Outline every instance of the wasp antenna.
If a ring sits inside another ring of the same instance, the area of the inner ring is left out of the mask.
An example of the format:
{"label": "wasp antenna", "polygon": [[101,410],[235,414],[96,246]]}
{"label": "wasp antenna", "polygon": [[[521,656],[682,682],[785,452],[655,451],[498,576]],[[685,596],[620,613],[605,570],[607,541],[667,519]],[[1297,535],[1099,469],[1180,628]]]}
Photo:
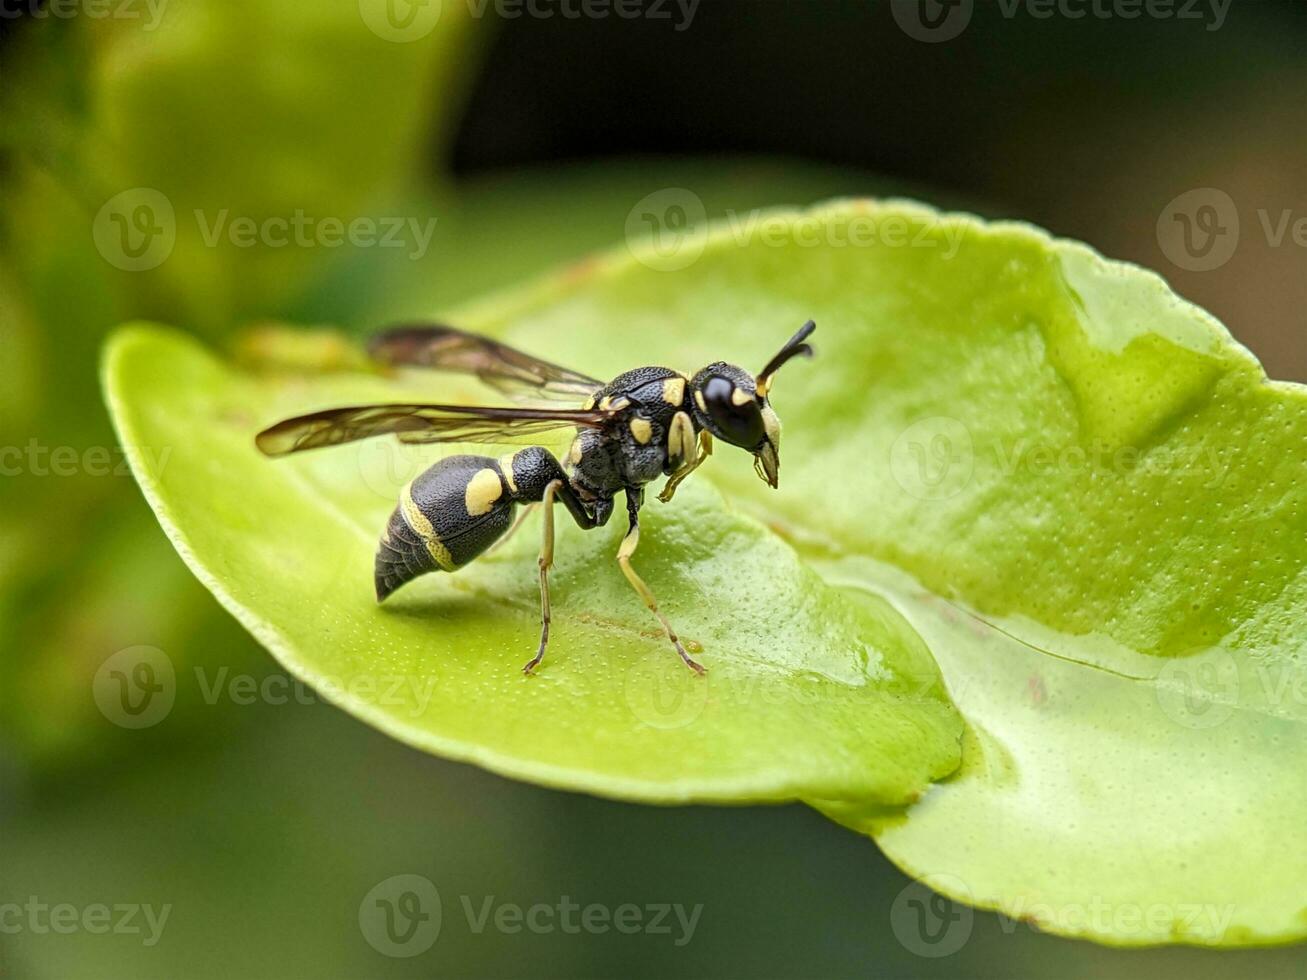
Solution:
{"label": "wasp antenna", "polygon": [[815,321],[809,319],[766,365],[756,378],[756,390],[759,395],[766,397],[769,391],[775,374],[786,362],[799,355],[811,357],[815,352],[812,346],[804,342],[816,329]]}

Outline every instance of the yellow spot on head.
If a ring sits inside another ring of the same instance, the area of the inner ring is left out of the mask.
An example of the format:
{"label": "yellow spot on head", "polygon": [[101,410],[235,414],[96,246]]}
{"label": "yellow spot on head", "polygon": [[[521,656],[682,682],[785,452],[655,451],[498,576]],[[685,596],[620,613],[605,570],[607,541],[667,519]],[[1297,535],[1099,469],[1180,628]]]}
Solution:
{"label": "yellow spot on head", "polygon": [[663,397],[666,402],[672,405],[679,406],[683,403],[686,380],[682,377],[674,377],[663,380]]}
{"label": "yellow spot on head", "polygon": [[503,488],[499,475],[494,469],[486,467],[477,471],[469,481],[465,491],[465,507],[469,515],[474,517],[488,513],[502,494]]}
{"label": "yellow spot on head", "polygon": [[695,389],[694,396],[696,403],[701,411],[707,413],[706,402],[702,390]]}
{"label": "yellow spot on head", "polygon": [[741,387],[732,388],[731,400],[733,405],[741,406],[753,401],[753,395]]}
{"label": "yellow spot on head", "polygon": [[510,491],[515,495],[518,491],[513,470],[513,461],[517,453],[515,452],[500,457],[498,463]]}
{"label": "yellow spot on head", "polygon": [[637,442],[641,444],[646,444],[650,441],[652,434],[652,428],[649,420],[637,417],[630,420],[629,426],[632,433]]}

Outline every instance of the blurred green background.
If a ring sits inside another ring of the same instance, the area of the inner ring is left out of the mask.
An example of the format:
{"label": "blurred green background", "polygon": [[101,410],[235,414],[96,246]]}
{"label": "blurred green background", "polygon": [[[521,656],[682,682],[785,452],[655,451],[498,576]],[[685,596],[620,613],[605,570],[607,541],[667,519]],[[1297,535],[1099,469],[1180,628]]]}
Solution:
{"label": "blurred green background", "polygon": [[[425,316],[623,240],[637,202],[668,187],[696,194],[709,217],[848,194],[898,193],[1036,223],[1150,267],[1225,321],[1277,377],[1307,381],[1307,247],[1275,228],[1307,217],[1307,6],[1301,3],[1175,4],[1172,16],[1127,16],[1130,5],[1075,3],[1056,8],[976,3],[957,35],[925,41],[890,3],[630,3],[626,5],[462,0],[277,0],[0,0],[0,488],[0,908],[11,902],[172,906],[161,936],[0,929],[0,977],[403,976],[994,977],[1303,975],[1307,954],[1298,949],[1216,953],[1177,948],[1126,953],[1047,937],[992,914],[975,912],[969,940],[949,957],[921,958],[899,939],[893,904],[909,881],[864,841],[802,807],[647,809],[523,786],[410,751],[322,703],[212,702],[198,678],[276,677],[281,671],[188,574],[119,462],[96,382],[98,345],[114,323],[140,316],[171,322],[222,346],[260,322],[331,325],[358,333],[401,316]],[[703,905],[694,936],[476,931],[464,917],[461,896],[473,902]],[[159,725],[130,731],[107,720],[93,697],[95,675],[114,652],[142,644],[164,650],[177,670],[176,705]],[[428,877],[444,900],[440,938],[411,959],[382,956],[359,927],[359,905],[374,886],[399,873]],[[1241,219],[1237,247],[1219,268],[1194,270],[1156,230],[1169,201],[1203,186],[1227,193]],[[403,220],[402,245],[206,241],[215,222],[293,217]],[[166,257],[128,247],[142,187],[161,193],[174,210]]]}

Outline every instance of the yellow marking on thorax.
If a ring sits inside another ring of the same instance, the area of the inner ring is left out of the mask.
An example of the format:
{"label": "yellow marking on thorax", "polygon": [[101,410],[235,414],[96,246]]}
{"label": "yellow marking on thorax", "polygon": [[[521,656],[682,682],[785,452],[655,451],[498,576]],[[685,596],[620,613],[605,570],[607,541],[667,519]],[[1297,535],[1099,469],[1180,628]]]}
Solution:
{"label": "yellow marking on thorax", "polygon": [[628,398],[620,395],[615,398],[610,395],[601,399],[598,407],[602,410],[606,410],[619,411],[627,407],[630,403]]}
{"label": "yellow marking on thorax", "polygon": [[579,435],[573,441],[569,449],[568,458],[569,462],[574,466],[579,464],[583,457],[583,448],[581,438]]}
{"label": "yellow marking on thorax", "polygon": [[500,457],[498,460],[498,464],[503,472],[504,478],[511,492],[515,495],[518,491],[513,471],[513,461],[518,452],[514,452]]}
{"label": "yellow marking on thorax", "polygon": [[465,490],[465,507],[468,514],[474,517],[488,513],[502,494],[503,488],[499,475],[494,469],[487,467],[477,471],[469,481]]}
{"label": "yellow marking on thorax", "polygon": [[683,403],[686,379],[680,376],[665,379],[663,383],[663,400],[669,404],[679,406]]}
{"label": "yellow marking on thorax", "polygon": [[429,553],[441,568],[446,571],[453,571],[456,566],[448,550],[438,537],[429,519],[420,510],[413,499],[410,484],[401,491],[400,505],[402,516],[411,529],[422,539]]}
{"label": "yellow marking on thorax", "polygon": [[641,444],[648,444],[652,435],[652,429],[650,421],[639,417],[630,419],[629,427],[632,433],[637,442]]}

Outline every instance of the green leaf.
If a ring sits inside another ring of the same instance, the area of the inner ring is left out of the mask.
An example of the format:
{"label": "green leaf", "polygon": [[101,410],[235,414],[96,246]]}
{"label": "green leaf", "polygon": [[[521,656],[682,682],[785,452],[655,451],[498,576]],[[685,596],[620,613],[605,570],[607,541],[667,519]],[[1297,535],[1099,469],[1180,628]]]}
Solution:
{"label": "green leaf", "polygon": [[768,493],[738,454],[719,453],[703,473],[798,545],[829,581],[858,586],[892,603],[927,640],[969,725],[962,772],[903,814],[818,802],[826,811],[874,835],[894,861],[941,890],[1062,934],[1127,945],[1173,942],[1252,946],[1307,935],[1302,854],[1307,853],[1304,630],[1307,611],[1307,399],[1299,386],[1268,382],[1256,361],[1209,315],[1177,298],[1158,277],[1018,224],[988,224],[899,202],[850,202],[802,214],[754,215],[722,225],[709,241],[687,237],[678,253],[615,252],[584,280],[556,280],[482,304],[459,321],[603,372],[622,367],[635,343],[647,358],[689,367],[722,356],[757,367],[804,318],[817,319],[818,359],[784,369],[774,401],[786,426],[781,493]]}
{"label": "green leaf", "polygon": [[[220,600],[292,671],[356,716],[417,747],[535,782],[654,802],[781,800],[813,795],[903,804],[958,765],[960,721],[940,689],[937,672],[923,644],[882,599],[827,587],[784,544],[752,520],[732,512],[708,484],[686,484],[671,507],[650,506],[637,565],[711,673],[701,679],[685,669],[613,561],[623,522],[587,534],[561,524],[551,585],[555,625],[542,675],[525,679],[519,669],[534,651],[539,631],[535,526],[505,549],[453,574],[427,576],[380,608],[371,596],[372,555],[400,486],[436,454],[399,453],[383,442],[271,462],[254,451],[253,433],[272,420],[316,405],[421,398],[424,392],[356,373],[262,380],[229,370],[181,334],[141,325],[118,332],[108,348],[104,374],[110,409],[148,499],[184,559]],[[158,457],[135,447],[170,447],[165,466]],[[446,390],[469,398],[477,393],[471,382]]]}

